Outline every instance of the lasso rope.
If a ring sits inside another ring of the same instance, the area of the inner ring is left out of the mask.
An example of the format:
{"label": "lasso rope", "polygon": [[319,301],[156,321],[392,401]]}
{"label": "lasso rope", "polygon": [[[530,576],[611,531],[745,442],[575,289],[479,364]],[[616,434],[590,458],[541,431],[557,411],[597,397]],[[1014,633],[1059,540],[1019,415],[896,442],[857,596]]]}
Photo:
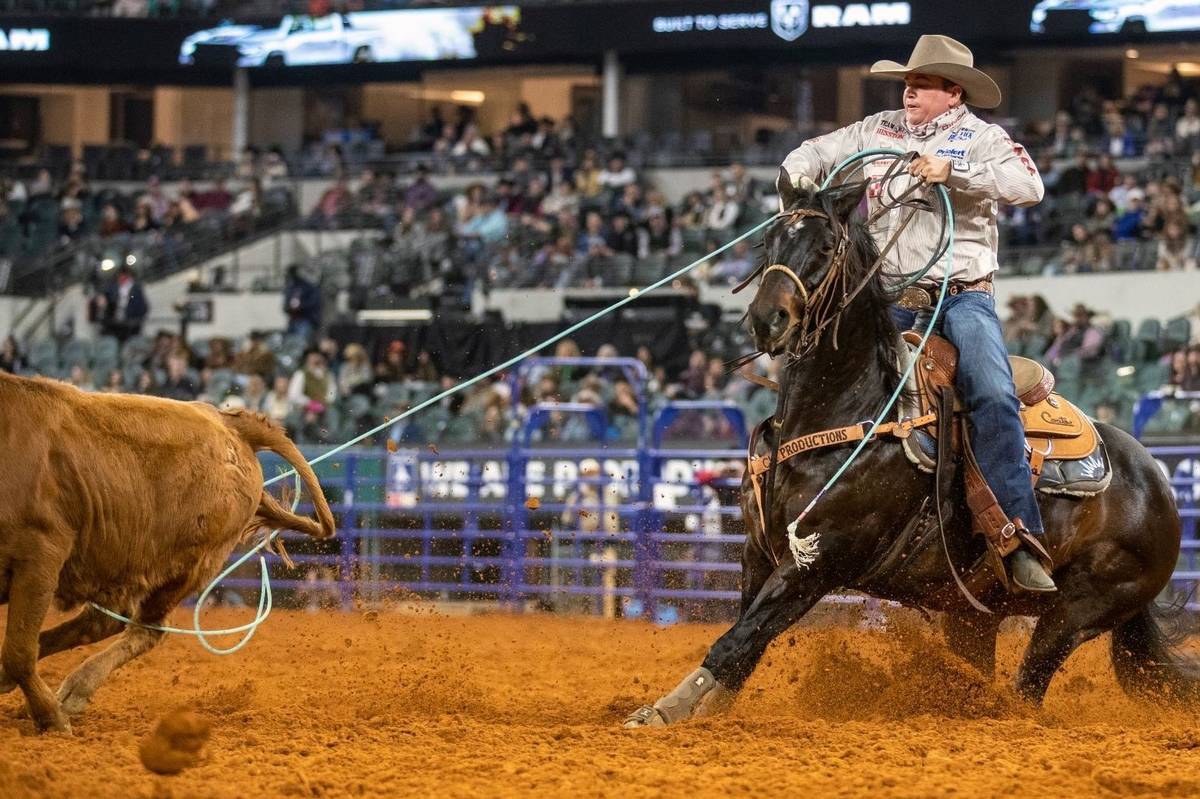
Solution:
{"label": "lasso rope", "polygon": [[[214,655],[231,655],[244,647],[273,611],[273,598],[266,559],[261,553],[282,531],[274,529],[269,535],[228,566],[201,591],[193,610],[193,627],[189,629],[144,624],[91,602],[91,607],[120,622],[161,632],[195,636],[205,649]],[[784,214],[776,213],[715,250],[641,289],[632,289],[628,295],[517,355],[420,403],[415,406],[309,461],[309,465],[316,465],[370,438],[422,410],[471,387],[509,368],[632,302],[644,294],[662,287],[685,275],[699,265],[761,231]],[[201,627],[200,617],[204,604],[221,582],[255,555],[259,557],[261,590],[255,617],[245,624],[228,629],[206,630]],[[847,469],[894,405],[915,363],[913,359],[884,410],[855,450],[789,529],[790,532]],[[821,186],[827,188],[831,180],[848,165],[869,158],[873,160],[888,156],[903,157],[903,152],[887,149],[873,149],[860,152],[838,164]],[[947,267],[932,319],[918,349],[918,354],[923,350],[944,299],[950,271]],[[953,219],[948,194],[943,186],[938,186],[949,221],[948,265],[953,253]],[[297,489],[292,502],[292,511],[297,508],[300,496],[298,475],[295,469],[290,469],[264,482],[264,488],[289,477],[296,477]],[[243,637],[232,647],[219,648],[209,643],[207,637],[244,633]],[[931,269],[937,258],[904,284],[909,286]]]}
{"label": "lasso rope", "polygon": [[[846,472],[873,437],[877,429],[891,413],[932,333],[944,301],[952,268],[954,245],[954,218],[948,192],[944,186],[936,183],[934,187],[942,201],[947,223],[945,227],[947,234],[945,253],[945,267],[937,302],[931,317],[917,348],[885,406],[873,421],[867,433],[859,442],[845,462],[840,466],[787,529],[789,542],[797,541],[802,544],[803,540],[797,538],[796,533],[801,522],[827,492]],[[848,166],[860,161],[877,160],[884,157],[904,157],[904,152],[885,148],[863,150],[839,163],[822,184],[821,189],[826,189],[836,175]],[[913,285],[931,269],[936,261],[936,257],[929,261],[923,269],[901,282],[898,286],[903,288]]]}
{"label": "lasso rope", "polygon": [[[269,616],[273,608],[272,595],[266,560],[260,553],[282,532],[275,529],[262,541],[236,560],[214,578],[199,596],[193,612],[193,627],[189,629],[144,624],[93,603],[92,607],[104,614],[123,623],[167,633],[194,635],[208,652],[218,655],[229,655],[238,651],[248,643],[258,628]],[[717,249],[641,289],[632,289],[629,295],[602,309],[516,356],[436,395],[342,444],[308,461],[312,465],[325,461],[428,407],[469,388],[503,371],[637,299],[642,295],[659,288],[683,276],[701,264],[762,230],[781,215],[775,214]],[[239,627],[217,630],[203,630],[200,623],[200,613],[207,599],[222,581],[258,553],[259,557],[261,590],[255,618]],[[205,637],[233,634],[246,633],[238,643],[228,648],[218,648],[209,643]],[[295,469],[290,469],[264,482],[264,487],[294,476],[299,484],[299,477]],[[298,487],[292,502],[292,510],[296,510],[300,495]]]}

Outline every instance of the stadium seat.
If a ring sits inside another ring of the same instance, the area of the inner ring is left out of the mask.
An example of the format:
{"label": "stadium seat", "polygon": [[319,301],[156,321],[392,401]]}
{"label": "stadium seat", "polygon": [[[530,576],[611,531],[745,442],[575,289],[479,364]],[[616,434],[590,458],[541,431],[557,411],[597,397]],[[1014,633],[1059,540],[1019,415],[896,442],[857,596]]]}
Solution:
{"label": "stadium seat", "polygon": [[1134,340],[1134,361],[1139,362],[1153,361],[1159,354],[1159,344],[1161,336],[1161,324],[1157,318],[1146,318],[1139,324]]}
{"label": "stadium seat", "polygon": [[68,369],[75,366],[91,367],[92,357],[92,343],[88,341],[73,339],[66,344],[62,351],[61,358],[62,365]]}
{"label": "stadium seat", "polygon": [[1115,319],[1112,324],[1107,344],[1110,356],[1119,363],[1127,363],[1131,361],[1133,353],[1132,327],[1130,321],[1126,319]]}
{"label": "stadium seat", "polygon": [[153,349],[153,344],[149,339],[142,336],[135,336],[126,341],[121,350],[121,359],[124,364],[129,365],[136,364],[140,366],[148,359]]}
{"label": "stadium seat", "polygon": [[1191,333],[1189,320],[1185,317],[1176,317],[1168,321],[1162,331],[1162,346],[1163,352],[1171,352],[1186,347],[1190,340]]}
{"label": "stadium seat", "polygon": [[57,373],[59,366],[57,342],[53,339],[39,339],[32,344],[29,351],[29,362],[40,374],[53,374]]}

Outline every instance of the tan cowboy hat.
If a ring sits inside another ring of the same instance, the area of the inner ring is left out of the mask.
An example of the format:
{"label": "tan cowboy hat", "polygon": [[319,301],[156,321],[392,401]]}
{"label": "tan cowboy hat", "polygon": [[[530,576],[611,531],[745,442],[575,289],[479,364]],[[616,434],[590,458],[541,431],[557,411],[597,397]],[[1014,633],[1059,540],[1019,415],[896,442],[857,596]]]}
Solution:
{"label": "tan cowboy hat", "polygon": [[941,35],[922,35],[914,48],[907,64],[886,60],[877,61],[871,68],[871,73],[901,78],[912,73],[921,73],[943,78],[963,87],[965,102],[978,107],[988,109],[997,107],[1001,101],[1001,92],[994,80],[981,71],[974,68],[973,54],[966,46],[952,38]]}

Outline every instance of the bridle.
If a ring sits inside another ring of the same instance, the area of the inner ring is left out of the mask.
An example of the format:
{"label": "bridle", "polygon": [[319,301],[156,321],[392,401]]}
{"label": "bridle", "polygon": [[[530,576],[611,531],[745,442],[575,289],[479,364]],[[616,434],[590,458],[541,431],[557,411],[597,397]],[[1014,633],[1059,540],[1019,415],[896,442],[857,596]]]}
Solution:
{"label": "bridle", "polygon": [[850,288],[846,267],[851,241],[849,223],[820,209],[800,208],[781,212],[777,217],[790,227],[808,218],[824,220],[832,228],[835,242],[828,269],[818,285],[810,289],[799,275],[787,264],[778,263],[759,266],[732,290],[737,293],[760,277],[760,287],[770,273],[780,272],[795,285],[803,303],[803,309],[799,319],[792,318],[782,336],[790,362],[805,357],[817,347],[825,330],[832,324],[833,345],[836,350],[841,316],[850,304],[873,279],[918,210],[930,210],[933,206],[925,199],[910,196],[927,185],[923,182],[915,182],[898,196],[891,194],[891,182],[903,172],[915,153],[901,158],[896,158],[879,182],[886,188],[886,196],[866,221],[868,227],[896,207],[904,206],[909,210],[897,229],[855,286]]}

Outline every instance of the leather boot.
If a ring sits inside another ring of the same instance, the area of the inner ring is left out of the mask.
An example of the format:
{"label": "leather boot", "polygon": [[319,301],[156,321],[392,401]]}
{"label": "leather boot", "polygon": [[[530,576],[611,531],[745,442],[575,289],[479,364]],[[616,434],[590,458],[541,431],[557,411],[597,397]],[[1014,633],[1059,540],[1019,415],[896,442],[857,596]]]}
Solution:
{"label": "leather boot", "polygon": [[1025,591],[1037,593],[1045,593],[1057,591],[1057,587],[1047,570],[1040,560],[1027,550],[1026,546],[1021,546],[1009,556],[1010,573],[1014,584]]}

